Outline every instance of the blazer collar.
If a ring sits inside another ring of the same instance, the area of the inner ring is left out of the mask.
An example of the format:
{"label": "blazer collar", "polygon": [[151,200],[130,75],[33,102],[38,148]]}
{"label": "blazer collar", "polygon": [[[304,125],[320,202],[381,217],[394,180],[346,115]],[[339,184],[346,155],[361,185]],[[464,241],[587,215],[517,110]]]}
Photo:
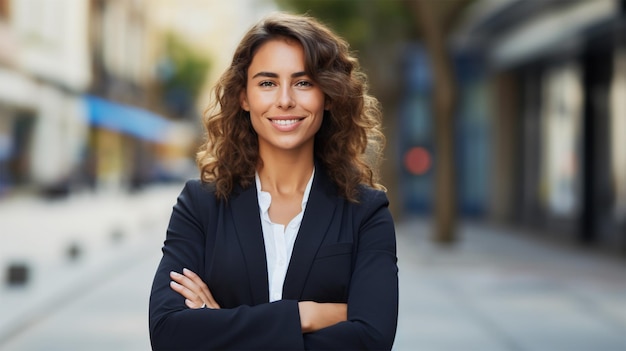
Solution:
{"label": "blazer collar", "polygon": [[[337,198],[337,189],[328,176],[324,168],[316,161],[316,169],[309,198],[298,234],[295,243],[283,286],[283,299],[299,300],[314,259],[330,224],[335,210]],[[233,217],[239,241],[242,248],[249,279],[252,299],[254,304],[267,303],[269,299],[268,271],[260,215],[258,205],[256,185],[254,183],[246,189],[239,188],[230,199]]]}
{"label": "blazer collar", "polygon": [[283,299],[299,300],[302,292],[310,269],[320,246],[328,230],[336,206],[337,196],[337,192],[336,188],[326,173],[325,169],[318,163],[316,163],[316,169],[310,194],[309,199],[295,243],[283,286]]}
{"label": "blazer collar", "polygon": [[231,203],[232,213],[239,241],[242,249],[250,285],[252,300],[254,305],[269,302],[269,294],[268,273],[262,229],[260,216],[257,198],[256,187],[254,183],[246,189],[238,188],[236,193],[229,200]]}

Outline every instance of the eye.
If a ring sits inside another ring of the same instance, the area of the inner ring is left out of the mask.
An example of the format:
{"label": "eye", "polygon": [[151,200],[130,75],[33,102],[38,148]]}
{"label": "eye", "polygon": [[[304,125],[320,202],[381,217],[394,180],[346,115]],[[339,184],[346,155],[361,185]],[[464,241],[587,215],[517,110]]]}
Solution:
{"label": "eye", "polygon": [[313,83],[309,81],[303,80],[302,81],[298,81],[295,85],[298,87],[312,87],[313,85]]}
{"label": "eye", "polygon": [[274,83],[270,81],[261,81],[259,84],[260,87],[270,87],[274,86]]}

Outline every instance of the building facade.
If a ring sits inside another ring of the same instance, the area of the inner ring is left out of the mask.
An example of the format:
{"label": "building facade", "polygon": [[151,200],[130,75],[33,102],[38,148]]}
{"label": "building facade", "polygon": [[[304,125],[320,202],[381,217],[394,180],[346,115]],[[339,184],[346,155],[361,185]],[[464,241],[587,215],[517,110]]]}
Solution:
{"label": "building facade", "polygon": [[524,226],[568,241],[598,245],[626,253],[626,219],[624,187],[626,176],[624,165],[626,161],[625,96],[626,2],[621,0],[567,1],[526,1],[508,0],[499,2],[479,1],[468,15],[456,39],[456,49],[480,58],[486,63],[485,77],[489,82],[491,124],[493,129],[492,168],[493,189],[490,200],[490,215],[496,221]]}
{"label": "building facade", "polygon": [[[65,195],[76,189],[91,189],[106,191],[123,191],[140,188],[153,181],[197,177],[193,160],[195,151],[202,137],[201,116],[209,101],[209,89],[227,65],[237,42],[244,32],[256,19],[275,8],[271,2],[244,0],[224,2],[212,2],[192,0],[171,1],[121,0],[0,0],[0,194],[24,191],[53,196]],[[188,47],[211,64],[210,69],[196,74],[192,79],[201,85],[200,92],[187,97],[188,108],[178,115],[166,107],[160,65],[168,54],[165,44],[173,33]]]}

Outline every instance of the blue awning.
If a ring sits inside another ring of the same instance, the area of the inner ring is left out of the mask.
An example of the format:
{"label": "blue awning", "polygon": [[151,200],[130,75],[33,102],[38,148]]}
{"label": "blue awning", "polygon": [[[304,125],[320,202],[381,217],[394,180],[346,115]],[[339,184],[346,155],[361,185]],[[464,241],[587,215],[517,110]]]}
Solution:
{"label": "blue awning", "polygon": [[98,97],[87,95],[85,99],[87,107],[89,121],[91,125],[131,135],[146,140],[159,143],[165,143],[167,130],[169,129],[171,122],[159,115],[153,113],[141,108],[120,104]]}

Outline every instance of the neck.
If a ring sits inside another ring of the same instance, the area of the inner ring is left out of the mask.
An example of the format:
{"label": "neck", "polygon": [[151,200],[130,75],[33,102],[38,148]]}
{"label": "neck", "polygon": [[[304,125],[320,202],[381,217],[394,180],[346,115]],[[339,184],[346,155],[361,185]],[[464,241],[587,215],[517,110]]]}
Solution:
{"label": "neck", "polygon": [[260,155],[264,165],[258,169],[259,177],[261,181],[262,190],[272,193],[290,194],[297,193],[303,193],[314,169],[314,162],[312,154],[307,157],[306,156],[287,153],[281,154],[272,153],[270,157]]}

